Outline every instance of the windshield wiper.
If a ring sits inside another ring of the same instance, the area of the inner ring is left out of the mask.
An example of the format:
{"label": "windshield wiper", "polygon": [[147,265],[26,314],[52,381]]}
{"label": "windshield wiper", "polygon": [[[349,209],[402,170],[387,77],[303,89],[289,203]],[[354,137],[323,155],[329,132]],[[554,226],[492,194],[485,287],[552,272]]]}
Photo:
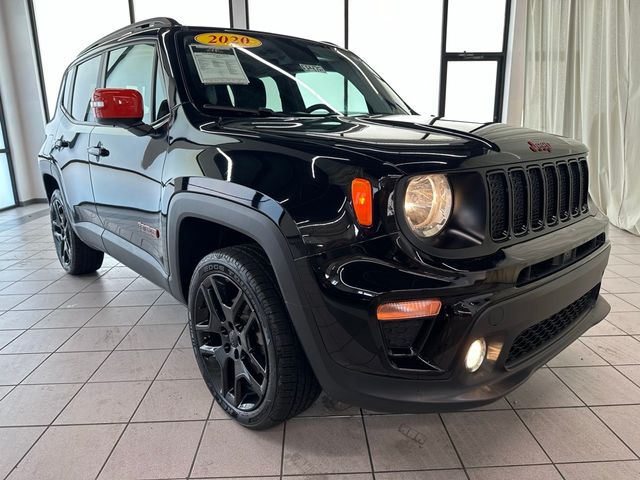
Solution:
{"label": "windshield wiper", "polygon": [[268,108],[263,108],[253,109],[209,104],[203,104],[202,107],[207,110],[210,110],[220,112],[226,112],[233,115],[233,114],[243,116],[262,116],[266,117],[273,116],[284,116],[280,113],[278,113]]}

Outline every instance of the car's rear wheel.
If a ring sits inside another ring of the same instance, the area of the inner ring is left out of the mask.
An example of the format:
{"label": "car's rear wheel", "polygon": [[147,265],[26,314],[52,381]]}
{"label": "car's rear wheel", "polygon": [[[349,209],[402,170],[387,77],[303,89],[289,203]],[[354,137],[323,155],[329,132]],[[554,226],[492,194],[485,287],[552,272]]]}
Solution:
{"label": "car's rear wheel", "polygon": [[93,272],[101,267],[105,253],[94,249],[85,244],[75,233],[70,223],[69,219],[60,190],[55,190],[51,196],[50,205],[50,213],[52,232],[57,255],[62,266],[69,274],[78,275]]}
{"label": "car's rear wheel", "polygon": [[257,429],[268,428],[296,415],[310,406],[320,393],[320,387],[311,369],[288,316],[274,276],[262,250],[249,244],[219,250],[204,257],[195,269],[190,286],[189,299],[189,311],[191,338],[200,370],[217,403],[231,416],[245,426]]}

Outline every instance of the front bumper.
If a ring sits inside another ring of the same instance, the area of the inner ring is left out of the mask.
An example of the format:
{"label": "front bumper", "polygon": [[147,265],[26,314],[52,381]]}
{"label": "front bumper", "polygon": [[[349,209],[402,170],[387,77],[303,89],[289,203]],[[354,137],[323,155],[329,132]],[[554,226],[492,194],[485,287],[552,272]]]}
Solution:
{"label": "front bumper", "polygon": [[[388,358],[388,352],[371,308],[372,300],[365,294],[360,302],[345,294],[329,294],[326,288],[320,296],[314,296],[312,284],[307,288],[316,325],[318,349],[306,349],[311,363],[325,391],[336,399],[374,410],[415,412],[448,410],[474,407],[489,403],[505,395],[522,383],[534,372],[607,315],[610,307],[598,293],[600,282],[608,261],[610,246],[606,241],[600,248],[568,267],[522,287],[516,287],[509,278],[502,283],[479,281],[475,275],[461,275],[470,282],[466,287],[459,277],[454,287],[429,289],[430,296],[438,296],[451,306],[446,329],[439,332],[438,350],[434,355],[440,364],[432,369],[401,368]],[[568,326],[550,340],[515,361],[506,362],[513,342],[523,331],[557,314],[582,297],[588,298],[588,305],[579,312]],[[489,355],[479,370],[471,375],[463,367],[464,352],[475,338],[486,338]],[[540,248],[546,239],[518,251],[524,258],[533,248],[540,259]],[[602,228],[602,221],[590,224],[584,223],[580,228],[592,234]],[[567,242],[559,242],[558,249],[566,248]],[[532,259],[520,258],[522,266]]]}

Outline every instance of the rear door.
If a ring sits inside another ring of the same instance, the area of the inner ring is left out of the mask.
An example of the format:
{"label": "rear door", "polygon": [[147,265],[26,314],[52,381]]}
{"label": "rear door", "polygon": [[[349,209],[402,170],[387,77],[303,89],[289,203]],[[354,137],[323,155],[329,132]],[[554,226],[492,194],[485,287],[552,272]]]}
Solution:
{"label": "rear door", "polygon": [[67,73],[66,84],[61,103],[60,119],[51,150],[51,157],[59,173],[62,191],[77,231],[85,242],[102,249],[100,235],[102,230],[94,201],[88,151],[90,136],[96,124],[90,104],[91,96],[99,81],[102,56],[98,54],[72,67]]}
{"label": "rear door", "polygon": [[158,270],[163,262],[160,235],[160,207],[162,170],[168,145],[167,141],[169,112],[166,93],[164,72],[158,58],[155,43],[133,43],[105,52],[104,87],[135,89],[141,93],[144,103],[144,122],[155,127],[153,133],[139,136],[124,128],[98,125],[91,133],[90,146],[93,153],[99,152],[103,155],[90,155],[92,182],[98,214],[105,229],[103,236],[105,247],[110,254],[128,263],[135,268],[137,262],[150,263]]}

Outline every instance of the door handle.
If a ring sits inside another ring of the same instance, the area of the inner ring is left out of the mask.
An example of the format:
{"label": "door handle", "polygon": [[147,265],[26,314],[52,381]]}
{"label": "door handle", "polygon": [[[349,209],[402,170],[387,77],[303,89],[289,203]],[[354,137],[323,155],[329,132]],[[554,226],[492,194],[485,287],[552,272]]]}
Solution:
{"label": "door handle", "polygon": [[54,145],[54,149],[59,150],[61,150],[70,146],[69,141],[66,140],[62,137],[61,137],[55,141]]}
{"label": "door handle", "polygon": [[100,157],[105,157],[109,156],[109,150],[103,147],[101,143],[98,143],[98,145],[91,147],[90,146],[87,150],[90,155],[95,156],[99,160]]}

